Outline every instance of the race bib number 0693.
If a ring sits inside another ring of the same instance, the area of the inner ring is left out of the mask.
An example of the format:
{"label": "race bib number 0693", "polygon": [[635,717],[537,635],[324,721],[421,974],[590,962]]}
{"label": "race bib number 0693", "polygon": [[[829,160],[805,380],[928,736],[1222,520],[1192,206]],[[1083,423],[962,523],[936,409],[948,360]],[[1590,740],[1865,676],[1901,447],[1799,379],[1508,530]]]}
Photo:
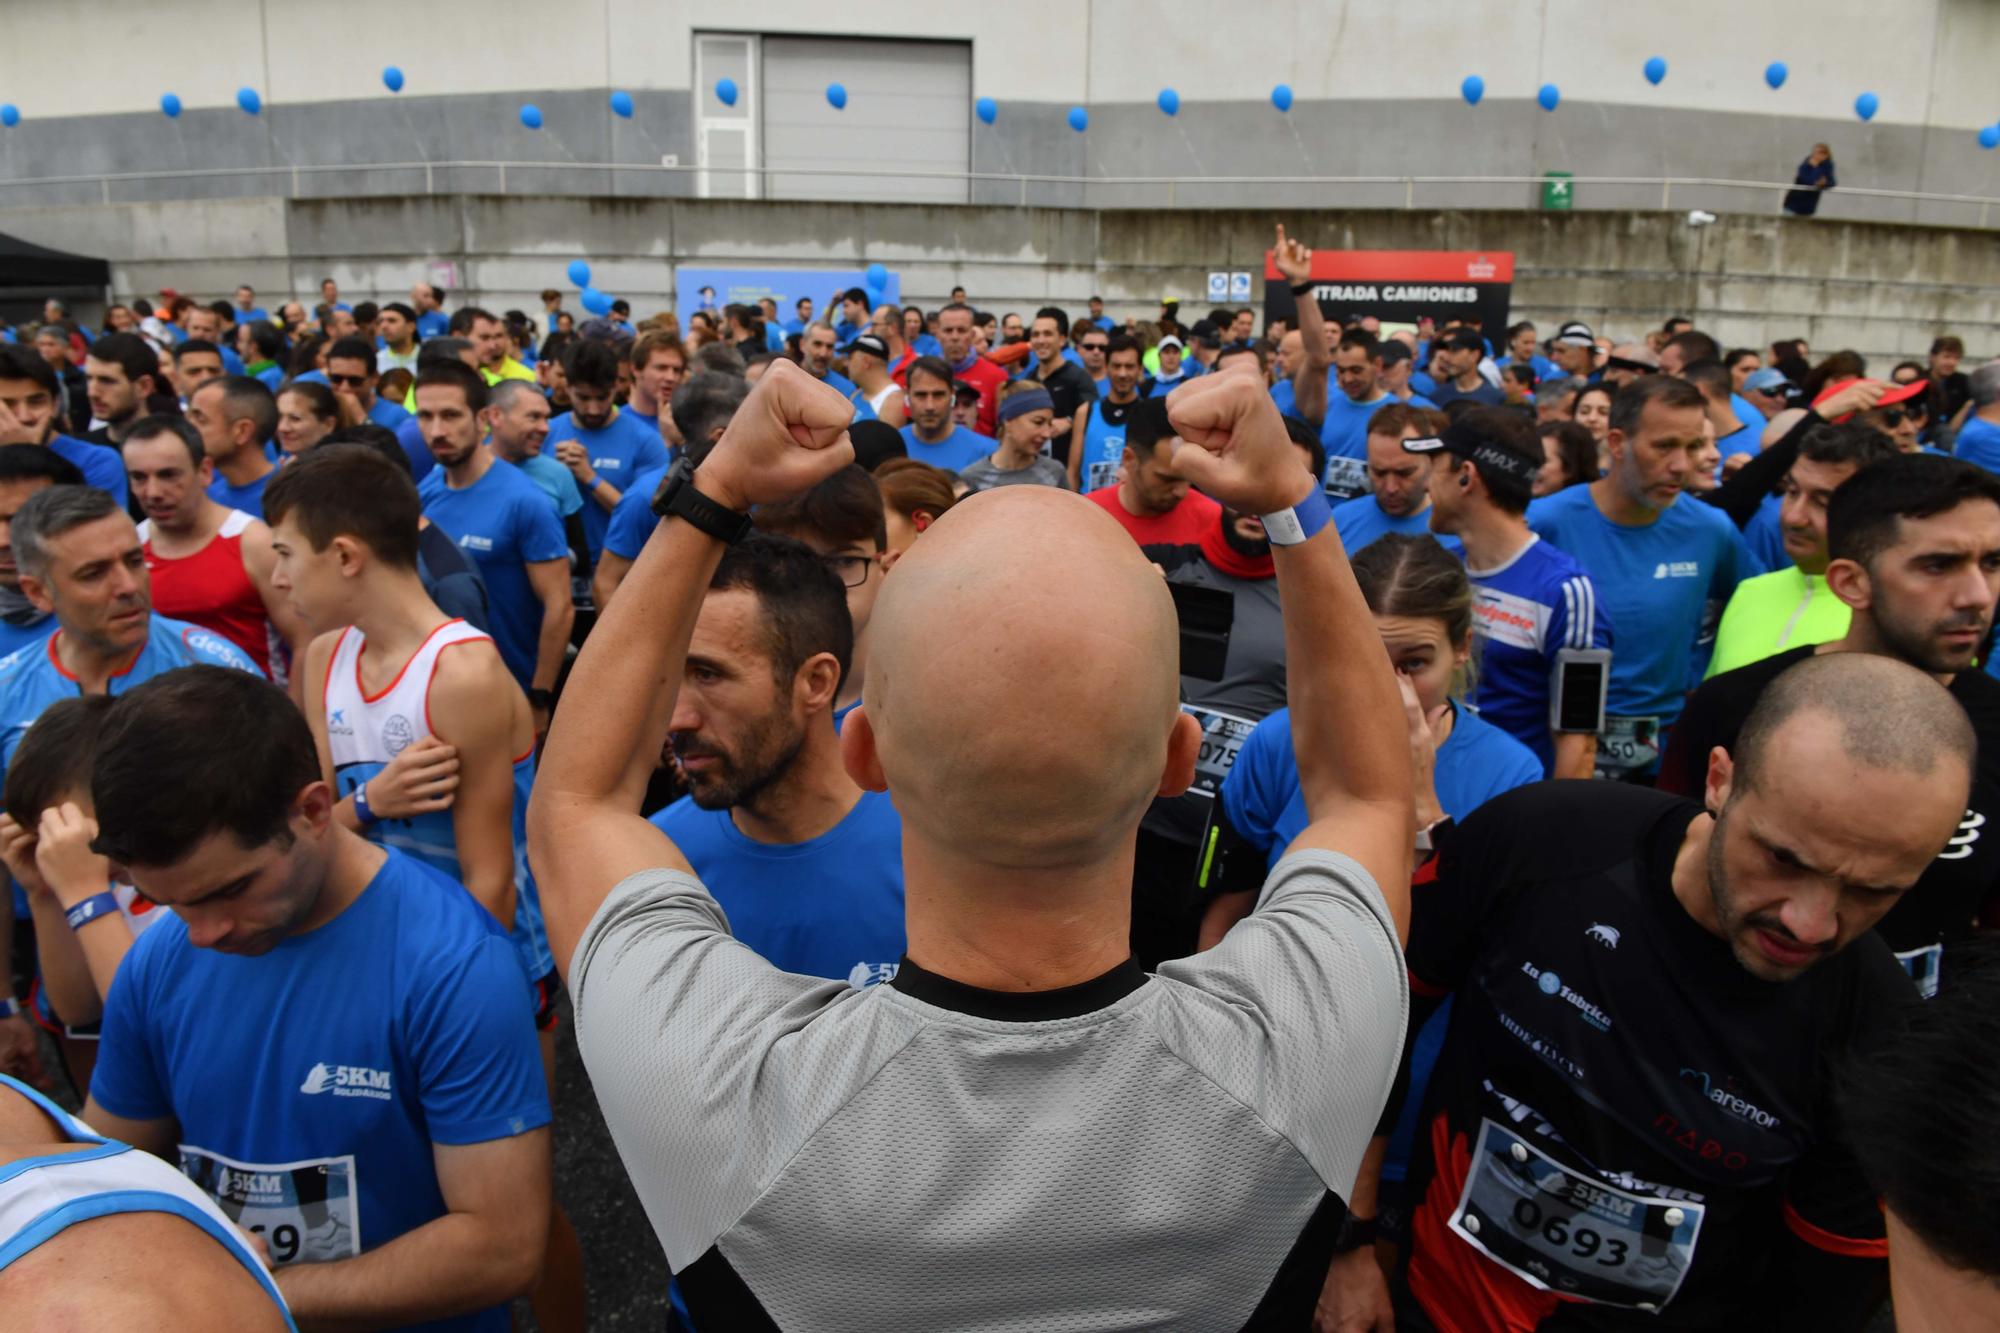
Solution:
{"label": "race bib number 0693", "polygon": [[1463,1239],[1535,1287],[1576,1299],[1655,1312],[1671,1302],[1692,1262],[1705,1207],[1698,1202],[1651,1197],[1619,1189],[1564,1167],[1503,1126],[1484,1120],[1465,1185],[1450,1224]]}

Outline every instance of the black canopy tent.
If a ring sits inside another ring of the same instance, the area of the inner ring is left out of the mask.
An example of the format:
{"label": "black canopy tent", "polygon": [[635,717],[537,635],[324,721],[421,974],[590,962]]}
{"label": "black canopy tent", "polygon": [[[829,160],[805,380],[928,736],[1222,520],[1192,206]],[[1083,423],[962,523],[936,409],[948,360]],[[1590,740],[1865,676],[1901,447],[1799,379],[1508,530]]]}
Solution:
{"label": "black canopy tent", "polygon": [[51,297],[70,303],[79,302],[102,303],[111,281],[110,265],[105,259],[82,256],[43,246],[0,232],[0,316],[13,323],[40,321],[44,302]]}

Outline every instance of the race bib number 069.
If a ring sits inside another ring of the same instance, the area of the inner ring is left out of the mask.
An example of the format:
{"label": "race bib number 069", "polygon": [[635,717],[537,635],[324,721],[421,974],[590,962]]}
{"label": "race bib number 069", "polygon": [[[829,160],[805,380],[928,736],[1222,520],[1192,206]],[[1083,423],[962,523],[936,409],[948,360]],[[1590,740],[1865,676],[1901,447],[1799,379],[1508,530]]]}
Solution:
{"label": "race bib number 069", "polygon": [[354,1257],[362,1253],[355,1194],[355,1160],[353,1155],[276,1164],[246,1163],[185,1143],[179,1149],[182,1173],[213,1198],[223,1212],[244,1229],[263,1238],[274,1267],[297,1262],[323,1262]]}
{"label": "race bib number 069", "polygon": [[1580,1300],[1650,1311],[1660,1310],[1673,1299],[1692,1261],[1705,1207],[1699,1202],[1663,1199],[1625,1191],[1573,1171],[1540,1152],[1516,1134],[1490,1120],[1484,1120],[1468,1176],[1450,1225],[1463,1239],[1535,1287]]}

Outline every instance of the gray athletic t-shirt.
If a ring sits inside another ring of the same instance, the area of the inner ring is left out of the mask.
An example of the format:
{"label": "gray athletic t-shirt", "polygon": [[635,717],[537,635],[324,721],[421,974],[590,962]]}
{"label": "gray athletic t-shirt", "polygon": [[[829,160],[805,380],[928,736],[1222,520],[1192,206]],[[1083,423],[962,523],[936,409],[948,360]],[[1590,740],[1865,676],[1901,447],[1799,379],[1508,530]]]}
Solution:
{"label": "gray athletic t-shirt", "polygon": [[580,940],[570,971],[578,1042],[612,1135],[700,1328],[972,1331],[1301,1328],[1309,1318],[1360,1162],[1396,1072],[1407,1014],[1407,981],[1392,922],[1374,881],[1348,857],[1302,851],[1273,868],[1260,908],[1213,949],[1145,974],[1130,964],[1075,988],[1027,995],[974,990],[905,962],[895,981],[865,989],[781,972],[729,937],[721,909],[690,875],[665,869],[633,875],[615,888]]}
{"label": "gray athletic t-shirt", "polygon": [[1005,485],[1029,484],[1068,489],[1067,476],[1062,464],[1045,455],[1036,456],[1027,467],[1016,469],[1002,469],[995,466],[990,455],[961,470],[959,476],[974,494]]}

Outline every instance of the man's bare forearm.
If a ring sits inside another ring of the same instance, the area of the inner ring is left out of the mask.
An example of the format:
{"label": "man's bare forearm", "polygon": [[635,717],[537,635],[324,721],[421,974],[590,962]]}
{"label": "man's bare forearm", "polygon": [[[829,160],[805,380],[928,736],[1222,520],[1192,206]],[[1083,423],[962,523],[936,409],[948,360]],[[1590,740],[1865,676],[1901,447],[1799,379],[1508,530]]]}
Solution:
{"label": "man's bare forearm", "polygon": [[1553,734],[1553,750],[1554,762],[1550,776],[1557,779],[1588,779],[1594,776],[1597,739],[1593,733],[1565,733]]}
{"label": "man's bare forearm", "polygon": [[[302,1330],[371,1330],[437,1320],[497,1306],[529,1292],[537,1281],[541,1243],[525,1254],[522,1246],[497,1245],[491,1227],[471,1215],[452,1212],[352,1259],[294,1265],[277,1270],[276,1281]],[[545,1198],[539,1211],[545,1219],[548,1211]]]}
{"label": "man's bare forearm", "polygon": [[1309,818],[1319,819],[1346,801],[1391,801],[1408,805],[1411,800],[1411,760],[1400,692],[1373,618],[1357,584],[1331,522],[1304,544],[1273,548],[1285,633],[1288,702],[1303,794]]}

